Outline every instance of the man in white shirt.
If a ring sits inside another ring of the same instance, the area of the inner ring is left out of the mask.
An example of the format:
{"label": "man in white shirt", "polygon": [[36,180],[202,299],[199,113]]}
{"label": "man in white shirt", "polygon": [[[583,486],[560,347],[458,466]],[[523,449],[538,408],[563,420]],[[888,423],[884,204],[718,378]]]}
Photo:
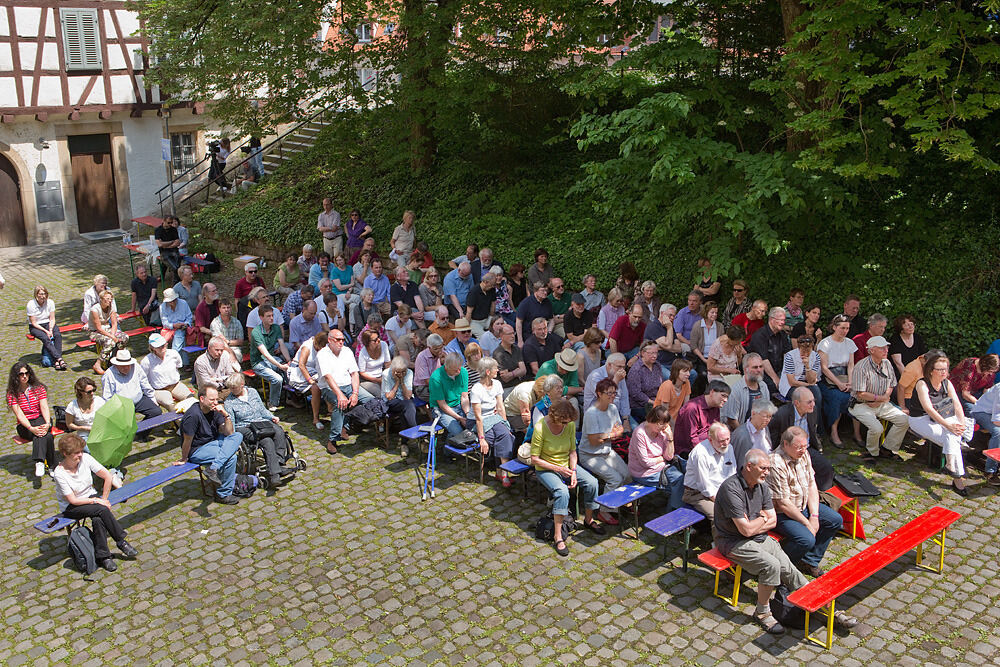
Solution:
{"label": "man in white shirt", "polygon": [[117,393],[134,403],[136,413],[148,418],[160,415],[162,411],[155,401],[153,388],[149,383],[144,371],[138,367],[129,350],[125,349],[117,351],[115,355],[111,360],[111,368],[101,377],[102,387],[102,396],[106,401]]}
{"label": "man in white shirt", "polygon": [[159,405],[168,410],[173,410],[176,403],[192,396],[194,392],[180,380],[179,369],[184,365],[179,353],[172,349],[168,349],[166,339],[158,333],[153,333],[148,340],[150,352],[141,362],[140,366],[153,390],[155,400]]}
{"label": "man in white shirt", "polygon": [[231,393],[225,386],[225,381],[232,373],[241,371],[240,363],[235,357],[224,338],[220,336],[214,336],[209,342],[205,353],[200,356],[194,363],[194,373],[199,388],[206,386],[213,386],[217,388],[220,400],[224,400]]}
{"label": "man in white shirt", "polygon": [[717,491],[724,481],[738,471],[730,443],[731,435],[728,427],[719,422],[715,422],[708,428],[708,439],[704,440],[694,447],[689,456],[684,481],[683,502],[687,504],[713,522],[714,532],[714,507]]}
{"label": "man in white shirt", "polygon": [[329,334],[327,346],[317,354],[317,362],[321,395],[331,408],[330,421],[330,429],[327,446],[327,451],[331,454],[337,454],[337,443],[347,440],[349,436],[343,428],[344,414],[361,402],[366,402],[373,398],[369,393],[360,388],[359,371],[355,356],[345,344],[344,332],[334,328]]}

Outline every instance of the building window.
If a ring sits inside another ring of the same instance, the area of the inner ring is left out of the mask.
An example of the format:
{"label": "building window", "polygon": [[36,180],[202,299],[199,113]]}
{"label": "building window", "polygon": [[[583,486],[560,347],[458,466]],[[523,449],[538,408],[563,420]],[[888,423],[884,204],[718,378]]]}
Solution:
{"label": "building window", "polygon": [[362,67],[358,71],[358,76],[362,89],[369,92],[375,89],[377,81],[377,71],[373,68]]}
{"label": "building window", "polygon": [[101,54],[101,48],[97,9],[60,9],[64,46],[66,66],[67,71],[82,70],[101,70],[103,65]]}
{"label": "building window", "polygon": [[607,34],[600,34],[597,38],[597,43],[603,45],[608,43],[609,41],[609,35]]}
{"label": "building window", "polygon": [[356,31],[357,38],[360,43],[367,43],[372,41],[372,26],[368,23],[364,23],[359,25]]}
{"label": "building window", "polygon": [[171,153],[173,174],[176,179],[194,166],[195,162],[194,141],[194,137],[192,133],[172,133],[170,137],[171,143]]}
{"label": "building window", "polygon": [[384,34],[386,35],[390,35],[394,33],[396,28],[395,24],[393,23],[387,23],[384,29]]}

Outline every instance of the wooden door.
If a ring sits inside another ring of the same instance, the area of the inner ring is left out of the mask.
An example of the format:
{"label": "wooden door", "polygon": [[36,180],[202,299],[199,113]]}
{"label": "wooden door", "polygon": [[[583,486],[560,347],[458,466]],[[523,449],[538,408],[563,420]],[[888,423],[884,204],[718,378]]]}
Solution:
{"label": "wooden door", "polygon": [[79,231],[82,233],[118,229],[119,223],[110,142],[110,136],[105,134],[68,137]]}
{"label": "wooden door", "polygon": [[19,181],[13,166],[4,156],[0,155],[0,247],[20,246],[26,244],[26,239]]}

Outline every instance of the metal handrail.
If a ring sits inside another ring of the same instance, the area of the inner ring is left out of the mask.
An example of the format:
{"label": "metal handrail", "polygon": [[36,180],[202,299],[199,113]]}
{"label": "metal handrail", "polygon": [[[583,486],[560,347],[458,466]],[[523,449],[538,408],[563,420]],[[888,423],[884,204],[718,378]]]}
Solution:
{"label": "metal handrail", "polygon": [[[338,100],[318,110],[270,142],[261,146],[261,156],[271,152],[276,146],[279,151],[279,156],[283,158],[282,145],[292,134],[297,132],[304,126],[312,122],[322,115],[340,108],[343,100]],[[207,180],[192,191],[187,191],[180,197],[175,206],[188,201],[203,191],[206,193],[206,203],[210,198],[210,188],[213,182]],[[164,216],[164,205],[170,198],[171,183],[157,191],[160,214]],[[201,171],[193,178],[184,184],[188,184],[198,181],[211,170],[211,163],[208,168]],[[209,157],[205,157],[180,175],[182,176],[191,171],[204,162],[209,161]],[[232,150],[231,154],[236,152],[239,148],[249,141],[249,139]],[[177,185],[173,185],[175,196]],[[234,166],[230,171],[238,168]]]}

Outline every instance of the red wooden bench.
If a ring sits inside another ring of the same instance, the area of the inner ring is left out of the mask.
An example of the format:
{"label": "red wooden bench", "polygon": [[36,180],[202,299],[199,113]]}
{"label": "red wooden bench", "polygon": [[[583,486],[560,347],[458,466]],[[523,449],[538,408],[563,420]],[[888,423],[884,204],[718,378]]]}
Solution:
{"label": "red wooden bench", "polygon": [[994,460],[1000,462],[1000,448],[996,448],[994,449],[988,449],[983,452],[985,456]]}
{"label": "red wooden bench", "polygon": [[[148,326],[128,331],[123,332],[130,336],[141,335],[158,331],[159,328],[154,326]],[[80,341],[75,344],[76,347],[81,349],[91,347],[95,345],[95,341],[87,339],[87,340]]]}
{"label": "red wooden bench", "polygon": [[861,520],[859,499],[848,495],[838,484],[833,485],[827,492],[833,495],[842,503],[839,512],[844,521],[841,532],[853,539],[858,539],[865,540],[865,535],[864,528]]}
{"label": "red wooden bench", "polygon": [[[81,321],[76,323],[65,325],[61,325],[59,328],[60,333],[66,333],[78,331],[83,329],[84,325]],[[121,321],[138,316],[138,311],[129,311],[129,312],[119,315],[119,320]],[[29,333],[25,335],[28,340],[35,340],[35,337]]]}
{"label": "red wooden bench", "polygon": [[[829,650],[832,646],[835,605],[835,599],[913,549],[917,548],[916,565],[939,573],[943,571],[944,561],[946,529],[960,518],[960,514],[940,506],[936,506],[851,558],[789,595],[788,601],[805,610],[805,638]],[[811,636],[809,628],[810,614],[826,607],[827,623],[827,639],[823,641]],[[923,543],[930,539],[940,546],[940,556],[937,569],[922,564]]]}
{"label": "red wooden bench", "polygon": [[[699,554],[697,558],[704,565],[715,571],[713,595],[729,603],[734,607],[738,606],[742,573],[742,566],[730,560],[722,554],[717,548],[713,547],[710,551]],[[719,580],[722,572],[727,572],[733,575],[734,579],[733,593],[731,597],[719,594]],[[780,543],[784,536],[770,530],[767,535]]]}

